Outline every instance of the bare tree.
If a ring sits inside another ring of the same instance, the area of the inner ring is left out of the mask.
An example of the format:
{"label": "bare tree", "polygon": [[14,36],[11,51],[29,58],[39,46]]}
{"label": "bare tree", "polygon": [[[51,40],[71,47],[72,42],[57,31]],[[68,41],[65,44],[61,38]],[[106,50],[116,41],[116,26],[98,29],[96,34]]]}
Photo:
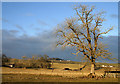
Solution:
{"label": "bare tree", "polygon": [[112,27],[105,31],[103,31],[102,25],[103,21],[105,21],[104,17],[103,17],[105,12],[103,11],[97,13],[94,11],[95,7],[94,6],[90,7],[85,5],[81,5],[79,6],[74,8],[74,9],[76,13],[76,17],[72,17],[65,20],[64,24],[62,24],[58,25],[57,30],[57,39],[58,37],[57,46],[62,44],[62,47],[70,46],[75,48],[76,49],[76,53],[72,53],[75,55],[79,55],[77,54],[82,53],[83,57],[89,60],[91,64],[91,74],[95,75],[95,69],[94,71],[95,64],[95,60],[99,58],[99,57],[104,58],[109,58],[111,57],[111,53],[109,51],[99,40],[99,38],[102,38],[101,34],[106,34],[111,30],[114,28]]}

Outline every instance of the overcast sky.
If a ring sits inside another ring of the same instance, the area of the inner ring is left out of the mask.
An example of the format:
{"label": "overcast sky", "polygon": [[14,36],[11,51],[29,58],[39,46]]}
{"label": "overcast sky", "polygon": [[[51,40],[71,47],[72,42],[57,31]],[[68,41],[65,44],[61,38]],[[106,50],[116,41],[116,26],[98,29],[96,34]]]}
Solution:
{"label": "overcast sky", "polygon": [[65,19],[75,15],[75,11],[73,9],[74,5],[83,4],[91,6],[93,5],[96,7],[96,11],[94,12],[100,12],[98,11],[102,10],[106,11],[105,17],[106,21],[103,23],[103,27],[104,29],[108,28],[112,26],[115,28],[105,36],[103,42],[109,45],[110,50],[113,52],[115,57],[118,57],[118,42],[118,37],[117,39],[118,33],[118,3],[116,2],[112,2],[110,3],[106,2],[96,3],[98,2],[77,3],[69,2],[71,3],[65,2],[44,2],[30,2],[32,3],[26,2],[13,2],[3,2],[2,5],[2,24],[3,40],[2,38],[3,43],[2,46],[3,44],[2,50],[3,48],[3,53],[9,56],[10,57],[16,58],[20,58],[25,55],[29,57],[33,56],[31,55],[47,54],[51,57],[56,57],[73,60],[77,60],[79,58],[71,54],[72,49],[61,50],[60,48],[56,48],[54,49],[56,39],[54,34],[52,33],[55,31],[54,29],[57,25],[58,24],[62,23]]}

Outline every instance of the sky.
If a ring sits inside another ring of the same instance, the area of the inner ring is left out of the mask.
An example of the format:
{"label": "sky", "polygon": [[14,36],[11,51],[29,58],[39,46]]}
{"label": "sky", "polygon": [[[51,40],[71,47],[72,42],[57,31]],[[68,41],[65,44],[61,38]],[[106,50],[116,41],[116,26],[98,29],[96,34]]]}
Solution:
{"label": "sky", "polygon": [[[53,34],[55,27],[56,29],[57,24],[59,24],[65,21],[65,19],[76,15],[74,10],[73,9],[75,5],[83,4],[91,6],[95,5],[96,11],[94,12],[98,12],[102,10],[106,11],[105,17],[106,21],[103,23],[103,27],[104,29],[109,28],[113,25],[114,29],[104,36],[107,36],[108,38],[111,37],[111,39],[105,40],[107,39],[103,40],[107,43],[109,43],[112,45],[116,44],[114,47],[115,52],[113,53],[117,52],[117,46],[118,26],[118,3],[116,2],[81,2],[77,3],[73,2],[3,2],[2,5],[2,30],[3,36],[2,40],[3,44],[3,53],[4,53],[11,57],[21,58],[21,56],[25,55],[30,56],[33,54],[46,54],[46,53],[52,57],[57,57],[69,59],[69,54],[71,57],[70,59],[72,59],[76,56],[71,55],[70,49],[62,51],[61,49],[55,49],[57,50],[51,49],[54,47],[55,41],[56,40],[54,35]],[[58,54],[54,52],[58,52],[59,54],[59,56],[55,56]],[[59,53],[61,52],[65,52],[63,54]],[[116,56],[117,58],[117,53]]]}
{"label": "sky", "polygon": [[36,33],[40,32],[42,33],[52,29],[58,24],[64,21],[64,19],[75,15],[75,11],[73,9],[74,6],[80,4],[84,4],[92,6],[92,5],[96,6],[96,10],[98,11],[102,10],[106,11],[106,15],[105,13],[106,18],[105,19],[107,20],[103,25],[105,24],[104,28],[109,28],[110,26],[114,26],[114,30],[109,33],[109,35],[117,35],[119,34],[115,32],[118,32],[118,21],[116,17],[117,17],[118,13],[118,3],[116,2],[100,2],[102,3],[96,2],[95,4],[95,2],[77,3],[69,2],[71,3],[65,2],[67,3],[57,2],[23,2],[15,2],[17,3],[9,2],[7,3],[3,2],[2,5],[2,18],[7,21],[5,22],[3,22],[3,29],[11,30],[15,30],[20,31],[18,34],[18,35],[25,34],[32,35],[36,35]]}

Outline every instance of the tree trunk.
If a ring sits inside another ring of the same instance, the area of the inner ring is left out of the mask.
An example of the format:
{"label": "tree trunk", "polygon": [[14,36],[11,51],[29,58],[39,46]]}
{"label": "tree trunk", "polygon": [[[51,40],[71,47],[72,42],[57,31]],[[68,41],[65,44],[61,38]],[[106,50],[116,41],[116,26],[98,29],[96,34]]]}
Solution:
{"label": "tree trunk", "polygon": [[95,64],[93,62],[91,65],[91,74],[93,74],[94,76],[95,72]]}
{"label": "tree trunk", "polygon": [[89,76],[87,77],[94,78],[96,77],[95,72],[95,63],[93,61],[91,64],[91,73],[87,75]]}

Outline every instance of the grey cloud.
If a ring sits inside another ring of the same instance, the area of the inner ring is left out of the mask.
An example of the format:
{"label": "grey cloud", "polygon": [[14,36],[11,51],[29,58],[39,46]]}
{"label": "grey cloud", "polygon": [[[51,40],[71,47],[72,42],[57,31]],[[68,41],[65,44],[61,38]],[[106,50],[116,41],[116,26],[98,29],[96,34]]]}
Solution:
{"label": "grey cloud", "polygon": [[30,28],[36,31],[38,31],[42,28],[38,27],[34,27],[36,26],[34,24],[30,24],[29,27]]}
{"label": "grey cloud", "polygon": [[113,18],[118,18],[118,15],[117,14],[113,14],[109,16]]}
{"label": "grey cloud", "polygon": [[118,52],[118,47],[120,47],[120,45],[118,45],[118,36],[107,36],[109,37],[104,37],[103,39],[103,43],[108,45],[105,46],[107,46],[110,52],[112,52],[113,57],[118,58],[118,54],[119,50]]}
{"label": "grey cloud", "polygon": [[39,28],[34,28],[34,30],[38,31],[42,29],[38,27]]}
{"label": "grey cloud", "polygon": [[14,34],[15,32],[15,34],[19,32],[18,30],[10,30],[10,32]]}
{"label": "grey cloud", "polygon": [[[55,44],[56,40],[55,36],[52,31],[46,32],[48,33],[40,34],[35,35],[37,36],[32,36],[24,35],[20,37],[15,37],[15,35],[11,34],[10,31],[4,30],[3,33],[3,53],[4,53],[8,56],[15,58],[20,58],[24,55],[29,56],[27,57],[31,57],[33,54],[37,55],[42,54],[46,54],[50,56],[51,57],[58,57],[63,59],[67,59],[75,61],[80,61],[80,59],[76,58],[76,56],[71,54],[71,52],[76,52],[72,50],[74,49],[68,48],[67,48],[64,50],[63,51],[60,47],[56,48],[55,49]],[[118,55],[118,41],[117,36],[111,36],[109,37],[104,37],[103,42],[103,43],[108,44],[108,46],[111,52],[114,53],[114,57],[117,57]]]}
{"label": "grey cloud", "polygon": [[20,58],[21,56],[25,54],[28,55],[29,55],[30,52],[30,55],[35,54],[40,54],[44,52],[44,54],[46,50],[48,52],[51,51],[51,47],[53,47],[48,45],[52,45],[50,44],[54,43],[54,39],[52,38],[50,38],[45,35],[31,37],[27,36],[22,36],[18,38],[17,38],[14,36],[8,31],[5,31],[4,29],[3,34],[3,53],[5,53],[11,56],[12,57],[16,57]]}
{"label": "grey cloud", "polygon": [[17,24],[15,24],[15,27],[19,29],[24,32],[25,32],[25,31],[22,26],[21,26]]}
{"label": "grey cloud", "polygon": [[23,29],[20,25],[16,24],[15,26],[20,29],[23,30]]}

